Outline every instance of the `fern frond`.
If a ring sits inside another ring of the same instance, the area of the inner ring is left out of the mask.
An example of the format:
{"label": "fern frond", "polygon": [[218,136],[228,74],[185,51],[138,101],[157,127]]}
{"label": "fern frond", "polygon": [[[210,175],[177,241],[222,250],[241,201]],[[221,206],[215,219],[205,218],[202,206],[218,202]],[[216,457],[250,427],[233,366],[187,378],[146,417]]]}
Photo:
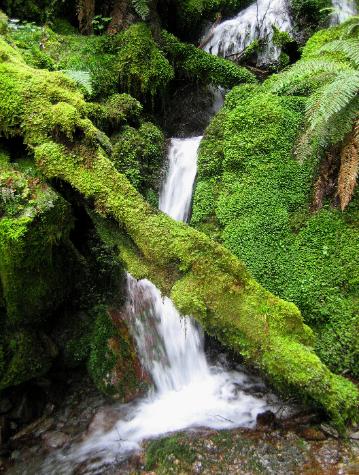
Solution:
{"label": "fern frond", "polygon": [[332,41],[328,43],[319,49],[318,53],[324,53],[328,52],[333,53],[340,53],[347,57],[351,61],[357,66],[359,66],[359,39],[345,39],[347,40],[341,39],[343,40],[338,40]]}
{"label": "fern frond", "polygon": [[335,80],[327,84],[314,93],[308,100],[307,107],[307,115],[311,130],[321,126],[322,123],[328,123],[333,116],[341,111],[355,98],[359,91],[359,71],[351,70],[338,74]]}
{"label": "fern frond", "polygon": [[149,12],[149,9],[148,0],[132,0],[132,4],[136,12],[140,17],[142,20],[146,20],[148,18],[150,10]]}
{"label": "fern frond", "polygon": [[91,75],[88,71],[78,70],[61,70],[61,72],[71,79],[75,81],[81,88],[82,86],[87,93],[87,94],[91,95],[93,91],[92,86]]}
{"label": "fern frond", "polygon": [[350,202],[357,184],[357,180],[359,169],[359,122],[357,122],[349,139],[342,149],[341,154],[341,161],[338,182],[338,195],[341,209],[343,212]]}
{"label": "fern frond", "polygon": [[355,15],[348,19],[343,26],[343,32],[341,36],[343,39],[357,32],[355,30],[359,29],[359,16]]}
{"label": "fern frond", "polygon": [[271,87],[271,91],[275,93],[281,93],[285,92],[290,94],[294,92],[298,85],[302,83],[309,78],[315,76],[323,75],[325,79],[333,78],[341,72],[350,69],[347,65],[334,60],[322,60],[310,59],[312,60],[301,61],[295,64],[294,66],[278,75]]}

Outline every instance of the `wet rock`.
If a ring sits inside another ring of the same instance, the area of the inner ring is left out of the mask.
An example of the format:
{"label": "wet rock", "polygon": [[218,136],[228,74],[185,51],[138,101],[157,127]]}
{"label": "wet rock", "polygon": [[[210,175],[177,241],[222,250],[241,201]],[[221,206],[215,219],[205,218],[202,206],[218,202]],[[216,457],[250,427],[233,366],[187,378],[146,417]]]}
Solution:
{"label": "wet rock", "polygon": [[46,430],[50,428],[54,421],[52,418],[46,418],[46,416],[43,416],[21,430],[15,434],[12,438],[13,441],[19,440],[27,437],[31,435],[37,436],[39,435]]}
{"label": "wet rock", "polygon": [[88,437],[92,435],[97,432],[107,432],[112,429],[116,422],[120,419],[120,415],[119,411],[111,407],[103,407],[95,414],[89,425],[86,436]]}
{"label": "wet rock", "polygon": [[355,431],[357,432],[351,432],[349,436],[349,438],[355,440],[359,440],[359,431]]}
{"label": "wet rock", "polygon": [[335,438],[339,438],[339,434],[337,430],[331,426],[327,424],[322,423],[320,426],[321,430],[326,434],[330,436]]}
{"label": "wet rock", "polygon": [[264,412],[257,415],[256,422],[257,426],[261,427],[267,427],[274,426],[276,422],[276,418],[275,414],[272,411],[268,410]]}
{"label": "wet rock", "polygon": [[50,449],[55,449],[63,447],[69,440],[69,436],[66,434],[62,432],[58,431],[50,431],[43,434],[42,438],[46,447]]}
{"label": "wet rock", "polygon": [[305,440],[310,441],[322,441],[327,439],[326,435],[320,430],[313,427],[305,427],[307,428],[303,428],[300,430],[300,434]]}

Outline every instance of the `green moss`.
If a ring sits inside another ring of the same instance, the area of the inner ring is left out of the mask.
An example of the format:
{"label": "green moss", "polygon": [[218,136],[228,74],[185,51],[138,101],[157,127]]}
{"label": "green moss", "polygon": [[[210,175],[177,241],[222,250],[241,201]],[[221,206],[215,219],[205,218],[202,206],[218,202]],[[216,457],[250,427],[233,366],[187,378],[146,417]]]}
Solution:
{"label": "green moss", "polygon": [[[307,324],[311,325],[317,336],[315,350],[326,364],[336,373],[349,372],[354,376],[358,376],[358,332],[359,318],[357,313],[358,291],[358,257],[357,199],[345,214],[328,207],[314,214],[310,213],[313,185],[317,177],[318,160],[315,156],[302,163],[294,158],[292,152],[301,128],[305,97],[279,97],[267,92],[265,87],[244,86],[234,89],[227,97],[225,107],[216,117],[208,129],[200,149],[198,178],[194,199],[193,224],[220,240],[236,255],[244,261],[255,278],[270,291],[298,305]],[[319,33],[315,37],[321,42],[326,35]]]}
{"label": "green moss", "polygon": [[173,467],[174,460],[178,460],[181,465],[181,472],[185,469],[191,471],[192,465],[196,458],[195,450],[189,446],[188,441],[180,435],[174,435],[174,436],[152,441],[146,446],[145,465],[145,470],[150,471],[156,470],[156,473],[162,474],[163,473],[169,473],[168,471],[169,467]]}
{"label": "green moss", "polygon": [[139,121],[142,110],[142,106],[138,101],[128,94],[112,94],[106,101],[99,103],[86,103],[86,109],[88,116],[95,124],[97,126],[108,133],[118,130],[118,128],[126,123],[137,125]]}
{"label": "green moss", "polygon": [[174,78],[174,70],[165,56],[156,44],[147,25],[139,23],[132,26],[116,37],[116,41],[119,47],[118,56],[118,70],[122,89],[136,97],[142,98],[146,96],[153,96],[164,91],[169,82]]}
{"label": "green moss", "polygon": [[41,333],[37,333],[26,330],[22,330],[14,333],[6,334],[2,334],[0,338],[0,391],[9,386],[18,385],[35,377],[41,376],[47,372],[56,353],[56,349],[51,341],[48,337]]}
{"label": "green moss", "polygon": [[9,167],[0,172],[0,188],[3,201],[0,205],[0,277],[3,290],[3,297],[6,303],[7,315],[6,324],[13,326],[23,322],[32,323],[44,318],[50,310],[61,304],[66,296],[66,283],[69,277],[66,267],[69,261],[66,241],[72,224],[67,203],[37,178],[14,170]]}
{"label": "green moss", "polygon": [[[357,407],[358,393],[355,387],[341,378],[335,378],[312,351],[313,333],[303,322],[301,315],[295,304],[283,301],[266,290],[253,279],[242,262],[227,250],[204,235],[182,223],[177,222],[150,207],[122,174],[117,171],[98,141],[96,129],[86,117],[84,102],[74,89],[72,84],[57,74],[29,68],[20,63],[16,70],[16,82],[21,91],[20,102],[24,112],[20,129],[25,142],[34,149],[36,164],[48,179],[57,178],[67,182],[93,204],[95,210],[103,217],[113,219],[127,239],[118,244],[130,272],[136,270],[145,274],[135,277],[146,277],[161,283],[161,289],[171,296],[182,314],[191,314],[203,325],[204,329],[260,367],[279,387],[290,386],[293,392],[299,391],[314,403],[324,408],[337,423],[351,419]],[[233,99],[229,104],[231,120],[225,127],[224,139],[230,138],[232,144],[224,157],[227,167],[239,167],[244,174],[252,167],[265,178],[262,168],[270,169],[272,156],[282,160],[287,147],[286,143],[279,144],[278,152],[260,136],[250,136],[262,160],[258,165],[252,160],[248,143],[244,143],[240,157],[235,154],[235,146],[240,145],[236,136],[243,110],[236,111]],[[283,132],[283,141],[289,140],[293,135],[303,101],[293,98],[283,100],[264,93],[259,95],[273,101],[273,109],[260,104],[260,99],[255,99],[255,105],[260,107],[255,119],[263,123],[262,113],[270,121],[278,121],[280,128],[287,127]],[[78,111],[74,140],[62,140],[47,126],[55,105],[49,100],[55,96],[58,102],[66,102]],[[281,209],[297,210],[306,191],[306,189],[287,190]],[[99,351],[110,351],[106,361],[113,362],[113,347],[104,346],[104,339],[111,337],[103,315],[98,325],[105,330],[97,337]],[[284,188],[291,176],[284,169],[277,184]],[[35,134],[28,118],[35,110],[38,127]],[[307,167],[300,168],[294,161],[289,165],[307,176]],[[279,119],[281,110],[288,114],[288,122]],[[5,76],[14,77],[10,62]],[[251,105],[248,87],[245,93],[247,105]],[[321,375],[319,380],[312,378],[312,370]],[[264,209],[271,209],[269,200],[264,200]],[[92,370],[96,368],[96,357],[92,355]],[[273,361],[285,362],[285,365],[276,366]],[[33,87],[25,89],[30,80]],[[129,246],[132,252],[123,253]],[[226,214],[222,212],[221,219],[226,219]],[[144,263],[141,269],[138,265],[139,261]],[[250,127],[250,117],[245,127]],[[276,130],[272,124],[270,131]]]}
{"label": "green moss", "polygon": [[132,339],[125,324],[121,319],[120,314],[116,314],[116,312],[108,313],[105,307],[99,307],[96,311],[97,314],[91,338],[90,347],[90,354],[88,364],[89,373],[97,387],[104,393],[118,398],[123,401],[127,401],[135,396],[141,388],[139,365],[136,353]]}
{"label": "green moss", "polygon": [[328,11],[322,10],[333,6],[329,0],[291,0],[290,3],[294,21],[298,29],[304,31],[306,35],[311,33],[320,26],[324,27],[328,23],[329,15]]}
{"label": "green moss", "polygon": [[191,44],[182,43],[173,35],[163,30],[162,34],[163,48],[171,62],[175,64],[176,74],[183,78],[195,80],[204,83],[230,88],[244,82],[255,82],[255,76],[245,68],[238,66],[232,62],[210,54],[198,48]]}
{"label": "green moss", "polygon": [[2,35],[6,34],[7,30],[8,18],[3,11],[0,10],[0,34]]}
{"label": "green moss", "polygon": [[128,126],[125,127],[121,133],[115,136],[112,158],[116,168],[119,172],[124,173],[134,187],[146,196],[150,191],[157,192],[160,184],[161,169],[163,165],[165,152],[164,136],[160,129],[151,123],[144,122],[138,129]]}

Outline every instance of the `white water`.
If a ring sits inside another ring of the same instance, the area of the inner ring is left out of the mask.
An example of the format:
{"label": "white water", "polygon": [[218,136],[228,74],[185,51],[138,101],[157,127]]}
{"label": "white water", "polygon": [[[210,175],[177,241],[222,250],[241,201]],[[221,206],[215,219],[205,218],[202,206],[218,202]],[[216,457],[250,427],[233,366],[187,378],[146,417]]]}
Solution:
{"label": "white water", "polygon": [[351,16],[355,15],[358,13],[355,0],[332,0],[332,5],[335,10],[331,17],[331,24],[334,25],[339,24],[347,20]]}
{"label": "white water", "polygon": [[191,205],[193,186],[197,169],[197,152],[202,137],[195,137],[193,138],[181,139],[175,138],[171,139],[168,158],[169,162],[169,167],[167,176],[162,188],[159,201],[159,208],[174,219],[178,221],[182,221],[186,222],[188,219]]}
{"label": "white water", "polygon": [[[137,281],[128,274],[128,298],[125,311],[144,368],[151,376],[154,386],[147,396],[133,403],[117,406],[118,415],[109,425],[104,422],[101,413],[84,441],[79,445],[48,459],[36,473],[47,474],[69,474],[81,463],[81,473],[102,473],[103,466],[120,460],[139,449],[143,440],[183,429],[204,427],[218,429],[255,426],[257,414],[277,407],[278,400],[271,394],[267,393],[263,384],[258,378],[251,377],[240,371],[227,369],[224,363],[212,365],[208,362],[204,350],[203,333],[192,318],[180,316],[170,299],[162,297],[158,289],[148,280]],[[160,199],[161,207],[178,220],[188,217],[196,172],[197,152],[201,137],[187,139],[172,139],[169,154],[169,168]],[[259,390],[262,396],[252,395]]]}
{"label": "white water", "polygon": [[258,65],[267,64],[278,59],[280,53],[280,49],[272,43],[273,31],[273,24],[282,31],[291,32],[292,27],[286,0],[259,0],[243,10],[235,17],[219,24],[214,30],[211,38],[204,48],[209,53],[220,56],[227,57],[241,53],[256,39],[260,39],[264,40],[265,44],[258,56]]}

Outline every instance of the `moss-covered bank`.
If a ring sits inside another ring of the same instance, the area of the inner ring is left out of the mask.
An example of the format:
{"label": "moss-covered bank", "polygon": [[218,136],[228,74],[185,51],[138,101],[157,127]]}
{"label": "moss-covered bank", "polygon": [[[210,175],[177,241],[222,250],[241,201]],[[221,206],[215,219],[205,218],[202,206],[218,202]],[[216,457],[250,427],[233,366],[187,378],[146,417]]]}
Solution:
{"label": "moss-covered bank", "polygon": [[[310,72],[301,78],[299,73],[296,85],[280,95],[272,92],[283,75],[274,76],[263,86],[246,86],[234,89],[227,97],[225,107],[212,122],[201,145],[199,161],[199,174],[194,200],[193,224],[223,243],[237,256],[244,261],[255,278],[273,293],[298,305],[307,324],[311,326],[316,335],[315,350],[322,360],[336,373],[349,373],[358,378],[359,358],[358,274],[359,266],[358,191],[344,213],[336,207],[329,188],[329,196],[323,200],[323,207],[313,212],[313,202],[322,154],[314,153],[303,161],[297,159],[294,153],[303,129],[307,96],[331,78],[329,73],[310,74]],[[317,50],[328,41],[342,37],[344,26],[316,33],[303,52],[303,68],[305,60],[324,61],[344,58],[337,53],[325,56]],[[332,189],[336,183],[333,177]]]}

